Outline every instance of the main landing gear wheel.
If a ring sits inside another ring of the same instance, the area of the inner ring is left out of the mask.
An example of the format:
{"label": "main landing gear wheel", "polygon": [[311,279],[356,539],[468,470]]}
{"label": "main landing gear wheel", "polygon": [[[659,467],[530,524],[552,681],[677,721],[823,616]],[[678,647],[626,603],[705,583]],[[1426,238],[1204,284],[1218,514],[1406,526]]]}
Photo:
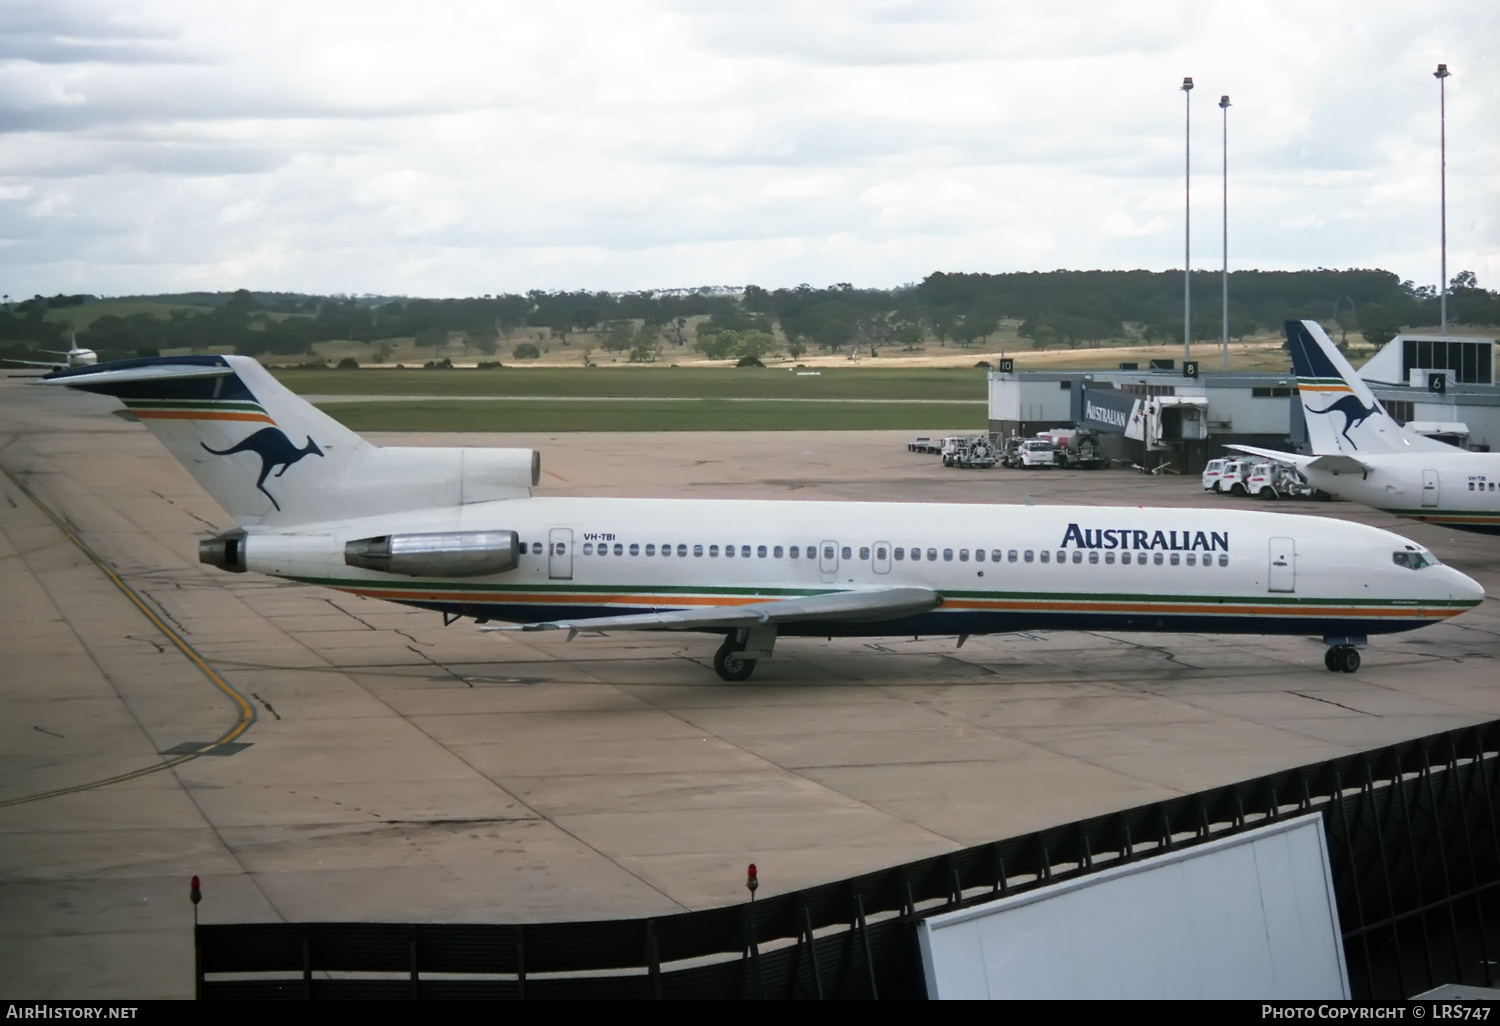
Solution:
{"label": "main landing gear wheel", "polygon": [[1361,665],[1361,658],[1357,649],[1351,646],[1336,646],[1329,648],[1325,655],[1325,665],[1327,669],[1333,672],[1355,673]]}
{"label": "main landing gear wheel", "polygon": [[736,644],[732,635],[727,637],[714,655],[714,667],[717,674],[726,682],[741,682],[747,680],[753,674],[757,660],[744,658],[742,654],[743,648]]}

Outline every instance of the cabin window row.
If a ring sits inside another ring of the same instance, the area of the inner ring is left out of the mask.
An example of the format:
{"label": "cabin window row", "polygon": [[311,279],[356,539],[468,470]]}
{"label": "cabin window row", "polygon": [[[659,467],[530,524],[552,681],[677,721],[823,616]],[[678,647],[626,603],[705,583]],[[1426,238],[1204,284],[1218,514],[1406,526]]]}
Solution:
{"label": "cabin window row", "polygon": [[1474,491],[1476,490],[1481,491],[1496,491],[1496,482],[1489,482],[1486,489],[1486,482],[1477,482],[1477,487],[1475,482],[1471,480],[1468,484],[1469,490]]}
{"label": "cabin window row", "polygon": [[[1047,564],[1053,561],[1053,553],[1048,550],[989,550],[987,558],[986,550],[978,549],[971,554],[974,562],[1014,563],[1018,562]],[[1136,552],[1118,551],[1118,562],[1123,565],[1153,563],[1157,565],[1198,565],[1198,553],[1162,552]],[[1117,561],[1117,551],[1103,551],[1089,550],[1086,557],[1084,550],[1060,550],[1055,553],[1056,564],[1069,563],[1080,564],[1086,561],[1091,564],[1104,563],[1113,566]],[[924,560],[924,549],[914,547],[910,551],[910,559],[915,562]],[[925,552],[925,560],[932,562],[939,561],[939,550],[929,547]],[[965,563],[971,559],[970,549],[958,549],[957,560]],[[951,549],[942,549],[940,558],[946,562],[952,562],[956,553]],[[905,549],[897,546],[892,554],[898,562],[907,558]],[[1202,553],[1202,566],[1213,565],[1214,554]],[[1220,566],[1228,566],[1228,553],[1220,553],[1217,558]]]}
{"label": "cabin window row", "polygon": [[[690,553],[695,557],[754,558],[801,558],[801,547],[733,545],[710,545],[697,544],[690,546],[678,542],[675,546],[675,556],[686,558]],[[582,546],[581,555],[628,556],[669,557],[674,554],[674,545],[670,543],[660,545],[652,544],[595,543],[585,542]],[[805,558],[816,559],[816,546],[807,546]],[[541,543],[537,543],[532,548],[533,553],[542,553]],[[869,549],[862,549],[867,559]],[[526,550],[523,542],[522,553]]]}
{"label": "cabin window row", "polygon": [[[929,562],[958,562],[1029,563],[1057,563],[1123,565],[1199,565],[1199,553],[1096,550],[1059,550],[1054,554],[1051,550],[951,549],[894,547],[889,553],[896,561]],[[723,545],[694,545],[665,543],[658,548],[661,557],[684,557],[699,557],[799,559],[817,559],[818,546]],[[657,544],[584,542],[580,553],[585,556],[658,556]],[[823,556],[830,561],[838,557],[847,562],[854,558],[854,546],[825,546]],[[888,558],[886,546],[875,546],[874,559],[883,562]],[[870,560],[872,550],[868,545],[858,548],[859,560]],[[1201,566],[1211,566],[1214,562],[1214,553],[1201,553]],[[1228,566],[1228,553],[1218,553],[1218,566]],[[534,543],[529,547],[534,554],[543,554],[543,543]],[[523,542],[519,550],[525,555],[529,546]]]}

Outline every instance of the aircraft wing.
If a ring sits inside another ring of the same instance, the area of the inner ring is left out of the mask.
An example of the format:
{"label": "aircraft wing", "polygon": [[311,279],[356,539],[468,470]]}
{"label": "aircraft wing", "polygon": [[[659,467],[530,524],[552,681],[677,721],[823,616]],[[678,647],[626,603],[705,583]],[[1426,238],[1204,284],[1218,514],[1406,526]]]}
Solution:
{"label": "aircraft wing", "polygon": [[1367,464],[1347,455],[1334,455],[1308,456],[1235,444],[1225,446],[1228,448],[1267,458],[1302,469],[1313,469],[1335,474],[1346,473],[1366,473],[1372,468]]}
{"label": "aircraft wing", "polygon": [[1336,474],[1343,473],[1347,474],[1354,473],[1366,474],[1372,469],[1370,465],[1347,455],[1324,455],[1315,458],[1306,465],[1310,468]]}
{"label": "aircraft wing", "polygon": [[1245,445],[1231,444],[1224,447],[1300,468],[1312,465],[1319,457],[1307,456],[1275,450],[1264,449]]}
{"label": "aircraft wing", "polygon": [[40,361],[24,360],[12,358],[4,358],[1,362],[26,366],[44,367],[54,370],[65,365],[65,361]]}
{"label": "aircraft wing", "polygon": [[784,622],[815,620],[841,622],[890,620],[931,610],[941,604],[942,597],[930,589],[914,587],[887,588],[838,592],[735,606],[723,605],[635,614],[522,624],[480,630],[543,631],[568,629],[571,635],[583,630],[692,630],[772,625]]}

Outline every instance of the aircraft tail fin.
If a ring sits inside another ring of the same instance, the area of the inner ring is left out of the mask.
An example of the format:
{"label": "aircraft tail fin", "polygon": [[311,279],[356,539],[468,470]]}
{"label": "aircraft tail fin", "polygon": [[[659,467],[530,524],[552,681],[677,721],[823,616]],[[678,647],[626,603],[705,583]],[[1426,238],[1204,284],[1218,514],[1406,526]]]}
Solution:
{"label": "aircraft tail fin", "polygon": [[250,357],[207,355],[128,360],[54,372],[42,382],[118,397],[193,475],[208,494],[242,526],[262,525],[282,527],[528,495],[539,474],[539,459],[533,450],[376,447],[299,397]]}
{"label": "aircraft tail fin", "polygon": [[1348,455],[1427,451],[1446,448],[1443,444],[1405,430],[1387,412],[1316,321],[1287,321],[1285,327],[1312,451],[1317,455]]}

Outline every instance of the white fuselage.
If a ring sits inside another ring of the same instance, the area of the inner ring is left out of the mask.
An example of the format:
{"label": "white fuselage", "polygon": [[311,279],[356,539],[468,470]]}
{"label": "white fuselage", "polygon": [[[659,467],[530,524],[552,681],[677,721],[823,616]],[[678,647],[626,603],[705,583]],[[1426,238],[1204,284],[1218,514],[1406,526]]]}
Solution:
{"label": "white fuselage", "polygon": [[[1371,527],[1318,517],[1234,510],[875,503],[556,498],[543,496],[307,526],[292,533],[252,529],[245,542],[246,568],[375,597],[489,619],[520,621],[755,602],[828,592],[903,586],[929,588],[943,595],[941,607],[907,621],[811,626],[785,633],[886,635],[981,633],[1039,627],[1361,635],[1408,629],[1462,612],[1483,598],[1475,582],[1443,565],[1408,570],[1392,554],[1416,549],[1401,537]],[[386,533],[515,530],[525,550],[516,569],[483,577],[439,580],[400,576],[345,565],[345,543]]]}
{"label": "white fuselage", "polygon": [[1358,456],[1359,461],[1369,469],[1334,473],[1314,466],[1301,468],[1311,485],[1342,498],[1403,516],[1470,530],[1500,533],[1500,453],[1479,453],[1454,449],[1449,452],[1396,453]]}

